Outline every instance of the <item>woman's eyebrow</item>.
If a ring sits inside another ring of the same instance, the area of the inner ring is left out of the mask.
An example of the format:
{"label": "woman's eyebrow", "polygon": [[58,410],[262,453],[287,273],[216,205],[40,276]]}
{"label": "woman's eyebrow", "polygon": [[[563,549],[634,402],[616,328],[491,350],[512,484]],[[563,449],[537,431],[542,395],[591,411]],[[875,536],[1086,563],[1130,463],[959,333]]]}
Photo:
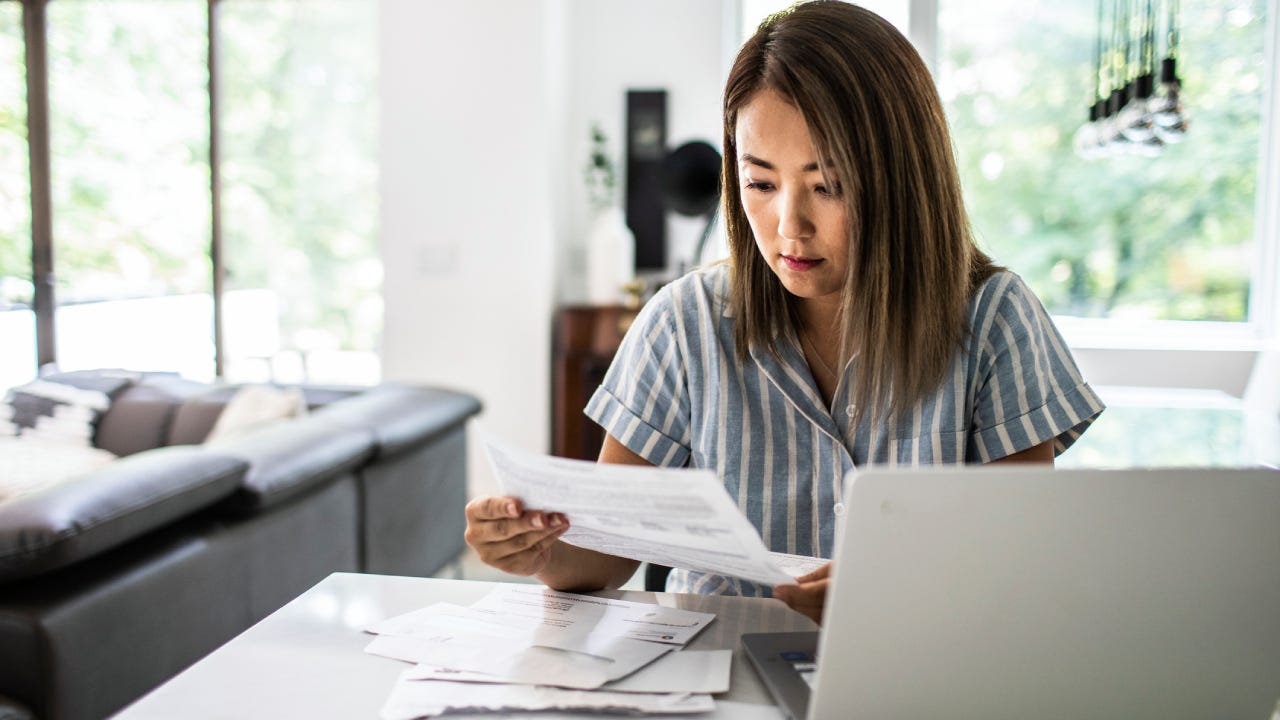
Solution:
{"label": "woman's eyebrow", "polygon": [[[740,157],[742,162],[760,167],[767,170],[774,170],[775,168],[773,164],[763,159],[750,154],[743,153]],[[815,172],[819,170],[819,164],[815,161],[802,166],[801,171],[806,173],[811,172]],[[832,167],[834,163],[828,163],[827,166]]]}

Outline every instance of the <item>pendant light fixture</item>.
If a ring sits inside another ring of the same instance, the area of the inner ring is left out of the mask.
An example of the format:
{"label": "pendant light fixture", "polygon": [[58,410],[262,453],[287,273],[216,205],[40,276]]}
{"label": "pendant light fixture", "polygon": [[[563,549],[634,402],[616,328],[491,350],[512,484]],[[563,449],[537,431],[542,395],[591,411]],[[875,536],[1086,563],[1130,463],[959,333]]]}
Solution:
{"label": "pendant light fixture", "polygon": [[1181,84],[1177,72],[1177,57],[1179,46],[1179,0],[1167,0],[1167,53],[1161,63],[1159,86],[1147,105],[1154,121],[1156,134],[1165,142],[1170,143],[1180,142],[1185,136],[1187,129],[1187,123],[1180,96]]}
{"label": "pendant light fixture", "polygon": [[[1133,30],[1140,29],[1140,39],[1135,45],[1137,62],[1129,62],[1131,80],[1128,85],[1129,102],[1122,108],[1119,120],[1121,131],[1128,139],[1136,143],[1146,143],[1155,138],[1154,122],[1148,108],[1154,89],[1155,57],[1154,46],[1154,0],[1146,0],[1141,26],[1130,27],[1126,42],[1131,43],[1135,34]],[[1127,59],[1134,60],[1133,55],[1126,51]]]}
{"label": "pendant light fixture", "polygon": [[1106,0],[1098,0],[1098,23],[1099,31],[1096,37],[1093,70],[1093,102],[1088,109],[1088,121],[1079,127],[1073,137],[1073,147],[1076,153],[1085,159],[1094,159],[1105,154],[1101,141],[1101,120],[1106,116],[1107,98],[1101,93],[1104,83],[1103,74],[1103,43],[1101,29],[1103,25]]}
{"label": "pendant light fixture", "polygon": [[1077,154],[1086,159],[1131,154],[1153,157],[1159,155],[1167,144],[1182,141],[1188,125],[1181,101],[1181,84],[1177,74],[1179,0],[1163,0],[1166,19],[1166,55],[1160,64],[1157,84],[1157,0],[1111,0],[1110,27],[1106,22],[1107,0],[1098,0],[1098,30],[1093,63],[1093,102],[1088,109],[1088,121],[1073,135],[1073,146]]}

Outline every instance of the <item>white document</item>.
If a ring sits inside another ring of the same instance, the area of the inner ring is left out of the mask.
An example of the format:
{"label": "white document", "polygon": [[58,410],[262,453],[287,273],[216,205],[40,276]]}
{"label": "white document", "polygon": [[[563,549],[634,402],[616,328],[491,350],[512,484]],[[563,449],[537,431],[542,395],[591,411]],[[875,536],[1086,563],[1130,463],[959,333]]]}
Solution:
{"label": "white document", "polygon": [[[600,687],[601,691],[645,693],[721,693],[729,691],[732,650],[696,651],[684,650],[667,654],[634,673],[619,680],[609,682]],[[404,672],[403,678],[415,680],[438,680],[459,682],[496,683],[505,682],[496,676],[486,673],[462,671],[426,665],[419,665]]]}
{"label": "white document", "polygon": [[[498,638],[452,638],[445,636],[427,638],[379,635],[365,649],[366,653],[412,663],[435,665],[458,670],[488,673],[506,683],[537,685],[551,685],[588,690],[597,688],[608,681],[614,664],[610,659],[552,648],[512,646],[509,641]],[[666,652],[671,647],[647,643]]]}
{"label": "white document", "polygon": [[818,569],[832,561],[827,559],[776,552],[771,552],[770,555],[781,570],[792,577],[798,577]]}
{"label": "white document", "polygon": [[496,618],[525,619],[536,624],[538,640],[596,634],[683,645],[714,620],[714,614],[662,607],[651,603],[642,603],[556,591],[541,586],[506,584],[498,586],[486,596],[470,606],[471,610],[490,612]]}
{"label": "white document", "polygon": [[709,696],[680,693],[656,694],[618,693],[602,691],[567,690],[558,688],[514,685],[480,685],[469,683],[411,680],[401,676],[379,714],[382,720],[405,720],[442,714],[448,711],[477,710],[592,710],[614,712],[655,713],[705,713],[715,710],[715,703]]}
{"label": "white document", "polygon": [[526,619],[497,617],[490,613],[476,611],[471,608],[445,602],[438,602],[426,607],[376,622],[364,628],[365,632],[381,635],[428,637],[442,633],[458,635],[482,635],[527,640],[534,628]]}
{"label": "white document", "polygon": [[674,646],[627,639],[617,639],[581,650],[522,644],[501,638],[440,635],[430,637],[379,635],[365,648],[365,652],[402,661],[490,674],[504,682],[524,684],[542,684],[585,689],[597,688],[609,681],[627,676],[672,650]]}
{"label": "white document", "polygon": [[492,437],[486,437],[486,448],[502,494],[519,498],[527,508],[564,513],[570,520],[570,529],[560,538],[571,544],[609,554],[676,567],[737,577],[767,585],[792,584],[792,577],[777,567],[753,526],[742,514],[712,471],[608,464],[544,456],[497,444]]}
{"label": "white document", "polygon": [[683,650],[670,653],[634,673],[619,680],[609,682],[600,689],[607,691],[651,693],[666,692],[717,693],[729,692],[730,684],[730,673],[733,650],[694,651]]}
{"label": "white document", "polygon": [[[698,720],[786,720],[782,712],[776,705],[722,700],[716,700],[713,711],[697,714]],[[533,716],[512,712],[484,712],[459,716],[459,720],[584,720],[584,714],[570,711],[548,711]],[[1280,720],[1279,716],[1273,720]]]}

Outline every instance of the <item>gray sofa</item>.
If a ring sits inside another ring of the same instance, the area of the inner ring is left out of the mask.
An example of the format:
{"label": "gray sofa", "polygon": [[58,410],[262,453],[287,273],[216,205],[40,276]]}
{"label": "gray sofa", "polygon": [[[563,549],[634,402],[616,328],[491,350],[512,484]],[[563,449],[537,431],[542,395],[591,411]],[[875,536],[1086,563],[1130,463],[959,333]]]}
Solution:
{"label": "gray sofa", "polygon": [[115,395],[94,436],[94,443],[123,457],[90,475],[0,504],[0,717],[76,720],[109,716],[335,571],[431,576],[456,559],[463,548],[466,420],[481,409],[475,397],[449,390],[388,384],[366,389],[305,387],[309,415],[255,430],[229,440],[200,445],[235,388],[206,386],[165,375],[141,376]]}

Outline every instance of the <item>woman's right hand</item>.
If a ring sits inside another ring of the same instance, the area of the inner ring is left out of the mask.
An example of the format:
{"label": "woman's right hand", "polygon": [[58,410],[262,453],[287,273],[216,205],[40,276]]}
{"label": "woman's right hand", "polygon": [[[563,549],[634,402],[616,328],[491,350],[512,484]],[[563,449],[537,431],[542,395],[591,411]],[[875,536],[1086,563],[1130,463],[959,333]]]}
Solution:
{"label": "woman's right hand", "polygon": [[478,554],[482,562],[508,573],[527,576],[541,572],[547,565],[553,545],[569,527],[568,519],[563,514],[536,510],[524,510],[519,500],[510,497],[482,496],[469,501],[465,509],[467,524],[464,539]]}

